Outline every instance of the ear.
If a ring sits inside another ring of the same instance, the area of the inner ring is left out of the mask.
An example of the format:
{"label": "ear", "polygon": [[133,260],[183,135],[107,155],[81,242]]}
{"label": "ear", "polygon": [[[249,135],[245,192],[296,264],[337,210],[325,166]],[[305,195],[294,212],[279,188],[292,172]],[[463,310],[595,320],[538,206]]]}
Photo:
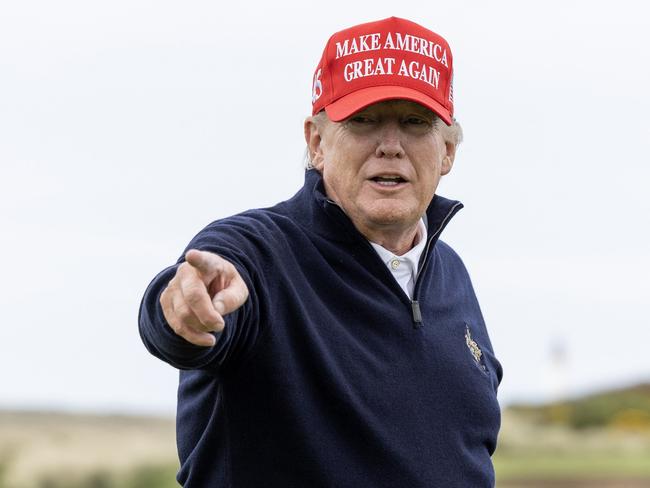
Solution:
{"label": "ear", "polygon": [[441,175],[447,175],[451,170],[455,159],[456,149],[456,144],[449,142],[445,142],[445,154],[442,160],[441,171]]}
{"label": "ear", "polygon": [[319,171],[322,171],[322,168],[324,160],[321,146],[322,140],[320,131],[313,119],[313,117],[306,117],[304,124],[304,135],[308,150],[311,163],[312,166]]}

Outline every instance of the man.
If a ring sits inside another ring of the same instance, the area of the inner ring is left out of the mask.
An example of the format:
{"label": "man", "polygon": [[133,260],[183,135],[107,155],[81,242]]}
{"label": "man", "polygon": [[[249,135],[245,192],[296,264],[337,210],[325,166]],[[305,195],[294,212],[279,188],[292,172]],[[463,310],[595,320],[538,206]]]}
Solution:
{"label": "man", "polygon": [[181,370],[176,431],[181,467],[177,478],[184,487],[492,487],[495,479],[490,457],[495,448],[500,419],[496,394],[501,375],[469,277],[459,257],[438,236],[462,204],[434,195],[439,179],[452,169],[460,129],[453,119],[451,51],[444,38],[414,23],[394,17],[342,30],[330,37],[313,79],[313,112],[303,125],[310,161],[303,188],[292,198],[271,208],[251,210],[210,224],[193,239],[176,265],[161,272],[152,282],[143,299],[139,320],[142,339],[151,353]]}

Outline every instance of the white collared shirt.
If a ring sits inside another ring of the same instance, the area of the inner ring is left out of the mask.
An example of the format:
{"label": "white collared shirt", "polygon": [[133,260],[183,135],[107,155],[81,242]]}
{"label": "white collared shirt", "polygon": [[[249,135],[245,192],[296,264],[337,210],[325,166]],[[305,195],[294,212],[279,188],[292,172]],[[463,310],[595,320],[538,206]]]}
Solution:
{"label": "white collared shirt", "polygon": [[416,245],[403,255],[399,256],[386,249],[380,245],[369,241],[371,245],[375,250],[391,272],[393,276],[405,293],[412,299],[418,268],[419,261],[426,244],[427,238],[427,226],[423,217],[419,222],[417,233],[415,239]]}

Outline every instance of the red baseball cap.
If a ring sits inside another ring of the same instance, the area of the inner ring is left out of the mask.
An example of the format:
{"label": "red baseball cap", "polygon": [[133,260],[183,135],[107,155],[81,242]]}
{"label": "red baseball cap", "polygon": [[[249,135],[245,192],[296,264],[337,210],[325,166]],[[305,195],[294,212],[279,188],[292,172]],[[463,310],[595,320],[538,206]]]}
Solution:
{"label": "red baseball cap", "polygon": [[357,25],[336,33],[328,40],[314,75],[312,93],[313,115],[324,109],[331,120],[339,122],[373,103],[393,99],[404,99],[416,102],[434,111],[447,125],[451,125],[453,120],[452,56],[448,43],[439,35],[413,22],[395,16],[383,20]]}

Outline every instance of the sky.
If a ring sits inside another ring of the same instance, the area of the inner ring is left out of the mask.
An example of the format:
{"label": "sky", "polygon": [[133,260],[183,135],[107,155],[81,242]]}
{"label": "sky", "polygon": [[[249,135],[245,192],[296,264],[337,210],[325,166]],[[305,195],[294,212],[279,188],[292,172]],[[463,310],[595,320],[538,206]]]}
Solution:
{"label": "sky", "polygon": [[0,251],[4,257],[0,287],[0,407],[170,414],[175,410],[177,371],[148,354],[138,337],[137,314],[143,291],[158,272],[176,261],[191,238],[210,221],[247,209],[271,205],[292,196],[302,185],[304,148],[302,122],[310,112],[312,74],[329,35],[348,26],[394,15],[416,21],[447,38],[453,53],[455,114],[466,133],[451,173],[444,177],[436,193],[466,205],[441,235],[461,256],[470,273],[504,376],[499,392],[500,402],[541,401],[650,380],[650,321],[648,314],[650,287],[650,117],[650,8],[644,2],[554,1],[537,2],[475,1],[412,3],[388,1],[330,2],[239,2],[114,0],[110,1],[3,1],[0,12]]}

